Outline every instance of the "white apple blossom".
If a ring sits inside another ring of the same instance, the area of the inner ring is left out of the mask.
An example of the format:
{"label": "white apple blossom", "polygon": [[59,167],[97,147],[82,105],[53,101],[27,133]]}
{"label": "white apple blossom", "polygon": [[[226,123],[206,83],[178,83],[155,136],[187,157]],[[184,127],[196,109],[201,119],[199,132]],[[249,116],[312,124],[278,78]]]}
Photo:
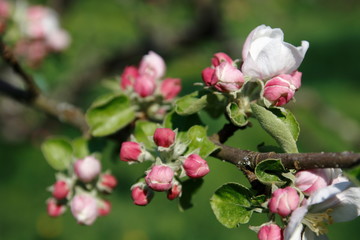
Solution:
{"label": "white apple blossom", "polygon": [[272,29],[272,28],[264,25],[260,25],[251,32],[244,43],[242,54],[243,59],[242,72],[244,76],[266,80],[281,74],[290,74],[294,71],[297,70],[301,63],[309,46],[308,41],[302,41],[300,47],[296,47],[283,41],[284,35],[281,29],[277,28]]}
{"label": "white apple blossom", "polygon": [[360,188],[355,186],[349,181],[343,177],[336,178],[332,185],[320,189],[313,193],[302,206],[295,210],[292,214],[289,222],[284,232],[284,240],[316,240],[327,239],[326,234],[327,230],[326,226],[335,222],[342,222],[349,221],[360,215]]}

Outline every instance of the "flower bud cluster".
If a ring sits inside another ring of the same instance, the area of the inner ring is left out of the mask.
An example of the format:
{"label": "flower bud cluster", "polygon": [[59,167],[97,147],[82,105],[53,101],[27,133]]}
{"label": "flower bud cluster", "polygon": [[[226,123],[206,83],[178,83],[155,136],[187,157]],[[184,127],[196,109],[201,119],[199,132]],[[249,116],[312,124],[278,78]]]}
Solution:
{"label": "flower bud cluster", "polygon": [[141,61],[139,67],[133,66],[126,66],[121,76],[121,80],[120,85],[121,89],[129,94],[137,105],[138,104],[140,109],[145,110],[145,113],[152,118],[158,118],[162,119],[169,107],[169,103],[171,103],[181,90],[181,80],[178,78],[163,78],[165,74],[166,66],[162,57],[151,50],[147,55],[143,56]]}
{"label": "flower bud cluster", "polygon": [[[202,73],[202,78],[206,86],[212,87],[217,91],[225,93],[234,93],[236,97],[240,97],[236,93],[241,91],[243,87],[246,83],[257,81],[261,81],[263,86],[260,96],[267,106],[282,106],[289,102],[294,96],[295,92],[300,88],[302,73],[297,71],[302,61],[309,46],[308,41],[302,41],[301,47],[296,47],[283,41],[283,32],[277,28],[273,29],[265,25],[261,25],[256,28],[250,33],[245,42],[243,48],[241,69],[237,68],[236,61],[232,60],[227,54],[221,52],[213,55],[211,67],[205,68]],[[253,93],[245,93],[250,95]]]}
{"label": "flower bud cluster", "polygon": [[[55,11],[47,7],[39,5],[28,6],[25,4],[11,4],[8,1],[0,0],[0,34],[7,30],[12,33],[9,39],[16,43],[14,49],[16,55],[23,58],[32,67],[36,67],[40,65],[43,60],[48,54],[65,50],[70,45],[70,37],[67,31],[61,28],[59,18]],[[12,19],[14,24],[10,25],[11,29],[5,29],[9,19]]]}
{"label": "flower bud cluster", "polygon": [[[305,225],[309,224],[311,230],[317,235],[326,233],[324,225],[332,222],[332,216],[328,215],[334,210],[330,208],[338,207],[345,212],[346,211],[342,204],[348,205],[350,209],[355,207],[350,205],[350,202],[355,200],[345,199],[348,197],[345,193],[351,185],[349,181],[343,177],[340,169],[332,169],[318,169],[298,171],[295,175],[292,185],[283,188],[275,189],[267,203],[268,210],[273,214],[277,214],[290,226],[285,226],[285,230],[271,222],[263,224],[259,229],[258,234],[258,239],[290,239],[289,236],[299,234],[294,231],[294,227],[302,227],[301,222]],[[314,213],[309,212],[309,218],[306,214],[310,211],[310,205],[316,205],[318,207],[314,208],[316,215],[312,217]],[[351,189],[351,197],[355,197],[354,193],[360,194],[360,189]],[[339,210],[336,214],[341,214]]]}
{"label": "flower bud cluster", "polygon": [[122,143],[120,151],[120,160],[130,163],[139,163],[145,161],[152,161],[153,163],[145,172],[145,176],[131,187],[131,194],[134,204],[143,206],[149,204],[154,195],[154,191],[162,192],[166,192],[169,200],[175,199],[181,196],[182,190],[181,178],[185,176],[192,178],[200,178],[206,175],[210,171],[207,162],[195,153],[185,154],[187,148],[187,144],[180,141],[177,137],[177,130],[174,131],[168,128],[158,128],[154,131],[153,140],[154,145],[153,149],[147,149],[139,143],[135,141]]}
{"label": "flower bud cluster", "polygon": [[93,224],[97,217],[107,215],[111,210],[111,203],[105,199],[101,195],[110,194],[117,185],[117,181],[115,177],[108,172],[101,172],[101,164],[99,160],[92,156],[88,156],[84,158],[76,160],[68,171],[67,175],[60,173],[56,175],[56,182],[48,188],[52,195],[52,197],[47,200],[47,211],[49,216],[53,217],[57,217],[63,214],[68,206],[70,209],[72,214],[79,224],[89,225]]}

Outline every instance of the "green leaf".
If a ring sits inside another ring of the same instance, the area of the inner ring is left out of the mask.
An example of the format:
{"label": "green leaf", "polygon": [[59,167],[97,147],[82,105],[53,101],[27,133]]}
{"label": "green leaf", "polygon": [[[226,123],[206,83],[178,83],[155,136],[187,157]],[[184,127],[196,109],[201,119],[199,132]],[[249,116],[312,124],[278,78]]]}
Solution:
{"label": "green leaf", "polygon": [[197,113],[195,114],[185,116],[181,116],[174,111],[172,111],[165,116],[164,121],[163,123],[164,127],[172,129],[178,129],[178,133],[177,138],[184,142],[185,141],[186,141],[187,136],[187,132],[192,126],[197,125],[203,125],[203,124]]}
{"label": "green leaf", "polygon": [[252,206],[251,202],[252,194],[250,190],[243,186],[239,184],[235,183],[229,183],[224,185],[217,189],[213,196],[211,197],[210,202],[212,209],[218,221],[228,228],[232,228],[236,227],[240,224],[248,223],[252,215]]}
{"label": "green leaf", "polygon": [[88,143],[86,139],[80,137],[78,138],[77,138],[72,141],[72,145],[74,152],[74,156],[77,158],[83,158],[90,155],[88,147]]}
{"label": "green leaf", "polygon": [[207,105],[204,110],[213,118],[217,118],[224,114],[226,107],[227,103],[227,99],[224,95],[220,94],[216,94],[212,92],[209,92],[207,95]]}
{"label": "green leaf", "polygon": [[104,136],[109,135],[116,132],[124,127],[130,123],[135,119],[135,113],[131,105],[130,101],[128,97],[124,95],[105,95],[96,100],[92,105],[86,114],[86,119],[90,127],[91,132],[93,136]]}
{"label": "green leaf", "polygon": [[177,114],[182,115],[191,115],[195,113],[196,113],[202,109],[207,106],[207,96],[205,91],[197,91],[185,96],[184,96],[176,101],[176,105],[175,110]]}
{"label": "green leaf", "polygon": [[202,178],[199,178],[195,179],[188,179],[180,184],[182,184],[182,194],[179,200],[179,209],[182,211],[184,211],[192,207],[193,205],[191,201],[193,196],[201,186],[203,184],[204,180]]}
{"label": "green leaf", "polygon": [[274,184],[278,186],[281,186],[287,183],[286,179],[282,176],[282,173],[286,172],[286,171],[280,160],[276,159],[268,159],[261,162],[256,166],[255,170],[255,174],[259,181],[263,183],[263,184],[270,185]]}
{"label": "green leaf", "polygon": [[283,121],[283,122],[287,127],[290,131],[295,141],[297,141],[298,137],[299,137],[300,129],[299,124],[295,118],[295,117],[291,112],[290,110],[282,108],[270,108],[269,110],[274,114],[281,120]]}
{"label": "green leaf", "polygon": [[149,136],[153,136],[155,131],[157,127],[157,124],[155,123],[143,120],[138,120],[140,121],[136,121],[134,132],[134,135],[137,141],[142,142],[147,148],[151,148],[154,145],[152,141],[149,140]]}
{"label": "green leaf", "polygon": [[254,103],[251,103],[251,107],[253,114],[253,116],[257,119],[264,130],[271,135],[284,150],[285,152],[290,153],[297,153],[298,151],[297,147],[296,142],[291,131],[286,123],[274,114],[269,110],[265,108]]}
{"label": "green leaf", "polygon": [[240,127],[245,126],[248,122],[247,116],[244,110],[239,108],[237,104],[233,102],[232,102],[228,104],[226,108],[226,111],[231,122],[235,125]]}
{"label": "green leaf", "polygon": [[71,145],[69,141],[65,139],[61,138],[52,138],[47,140],[42,144],[41,149],[44,156],[50,166],[56,170],[60,171],[65,170],[69,167],[72,162],[73,158],[73,150]]}
{"label": "green leaf", "polygon": [[190,142],[188,146],[187,152],[184,155],[189,154],[197,149],[200,149],[199,154],[202,158],[206,158],[208,156],[214,151],[219,148],[218,146],[208,139],[206,128],[202,127],[204,126],[195,125],[188,130],[187,134],[187,138]]}

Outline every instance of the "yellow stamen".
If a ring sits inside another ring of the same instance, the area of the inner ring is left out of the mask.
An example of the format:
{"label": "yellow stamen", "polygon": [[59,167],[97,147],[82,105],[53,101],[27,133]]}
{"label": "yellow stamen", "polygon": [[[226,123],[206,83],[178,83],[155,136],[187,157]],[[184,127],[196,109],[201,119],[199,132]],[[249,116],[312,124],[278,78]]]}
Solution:
{"label": "yellow stamen", "polygon": [[332,209],[328,209],[324,212],[320,213],[307,213],[303,220],[302,219],[303,224],[304,224],[309,227],[312,231],[316,233],[317,236],[328,233],[327,232],[327,225],[329,225],[333,223],[333,220],[330,214],[333,210]]}

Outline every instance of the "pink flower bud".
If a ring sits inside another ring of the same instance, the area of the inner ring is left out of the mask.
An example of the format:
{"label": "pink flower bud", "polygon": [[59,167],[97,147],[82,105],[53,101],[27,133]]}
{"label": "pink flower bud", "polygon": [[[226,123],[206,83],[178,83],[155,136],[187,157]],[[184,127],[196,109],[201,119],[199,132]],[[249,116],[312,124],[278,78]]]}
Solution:
{"label": "pink flower bud", "polygon": [[145,186],[138,186],[134,185],[136,186],[132,188],[132,192],[131,194],[133,201],[135,205],[144,206],[150,203],[153,197],[153,191]]}
{"label": "pink flower bud", "polygon": [[171,100],[176,97],[181,90],[181,80],[177,78],[167,78],[161,83],[160,90],[165,100]]}
{"label": "pink flower bud", "polygon": [[126,66],[121,76],[121,85],[120,85],[123,90],[127,89],[128,88],[133,86],[135,82],[135,79],[139,76],[138,69],[134,66]]}
{"label": "pink flower bud", "polygon": [[202,78],[204,82],[207,86],[212,86],[216,84],[217,80],[217,78],[215,76],[215,69],[213,68],[207,67],[209,68],[205,68],[202,72]]}
{"label": "pink flower bud", "polygon": [[338,177],[337,171],[334,171],[334,169],[313,169],[311,170],[305,170],[297,172],[295,176],[296,178],[295,183],[296,187],[297,187],[306,194],[310,195],[311,194],[319,189],[323,188],[331,184],[336,177]]}
{"label": "pink flower bud", "polygon": [[146,75],[150,77],[153,80],[161,78],[164,75],[165,71],[165,63],[161,56],[152,51],[151,50],[148,54],[143,57],[140,63],[139,70],[140,75]]}
{"label": "pink flower bud", "polygon": [[131,162],[135,162],[139,161],[139,157],[142,152],[141,145],[135,142],[123,142],[120,151],[120,160],[122,161]]}
{"label": "pink flower bud", "polygon": [[187,176],[191,177],[192,178],[200,178],[204,176],[209,173],[210,170],[208,165],[207,162],[198,155],[196,154],[190,154],[183,163],[183,166],[185,170]]}
{"label": "pink flower bud", "polygon": [[55,199],[49,199],[47,202],[47,212],[50,217],[57,217],[61,215],[65,212],[66,208],[64,205],[59,205]]}
{"label": "pink flower bud", "polygon": [[180,183],[176,182],[172,185],[172,186],[170,190],[168,190],[167,194],[167,198],[170,200],[172,200],[176,198],[181,196],[182,192],[182,185]]}
{"label": "pink flower bud", "polygon": [[264,89],[264,97],[271,102],[272,102],[272,104],[276,106],[280,106],[284,105],[290,101],[293,97],[295,93],[295,92],[301,85],[301,77],[302,73],[297,71],[296,71],[291,74],[282,74],[275,77],[266,82]]}
{"label": "pink flower bud", "polygon": [[156,84],[155,80],[150,77],[146,75],[141,75],[135,79],[134,86],[134,90],[139,96],[145,98],[143,97],[151,96],[154,92],[156,88]]}
{"label": "pink flower bud", "polygon": [[80,225],[81,224],[90,225],[95,221],[98,216],[98,211],[97,200],[92,196],[88,194],[83,193],[81,194],[75,195],[71,201],[70,204],[71,211],[73,215]]}
{"label": "pink flower bud", "polygon": [[298,194],[296,190],[291,187],[287,187],[282,189],[277,189],[272,195],[272,197],[269,202],[268,205],[270,212],[274,213],[278,213],[279,215],[283,217],[287,216],[294,210],[298,207],[300,199]]}
{"label": "pink flower bud", "polygon": [[215,74],[217,81],[215,85],[214,85],[217,90],[224,92],[230,92],[239,90],[242,86],[244,82],[244,78],[243,75],[240,70],[235,67],[231,64],[227,62],[222,62],[220,65],[215,68]]}
{"label": "pink flower bud", "polygon": [[67,182],[65,181],[59,180],[53,185],[53,189],[52,193],[53,197],[54,197],[59,200],[66,198],[70,190]]}
{"label": "pink flower bud", "polygon": [[108,193],[112,192],[112,190],[116,187],[117,183],[117,179],[112,175],[108,173],[106,173],[101,175],[98,183],[98,187],[99,189],[104,191]]}
{"label": "pink flower bud", "polygon": [[86,183],[91,181],[100,174],[101,166],[100,161],[95,158],[91,156],[88,156],[83,159],[79,159],[75,162],[74,167],[75,172],[78,178],[82,181]]}
{"label": "pink flower bud", "polygon": [[154,134],[153,138],[156,145],[158,146],[167,148],[172,145],[175,141],[176,133],[170,129],[168,128],[157,128],[154,133]]}
{"label": "pink flower bud", "polygon": [[69,34],[66,31],[58,29],[56,30],[55,30],[50,34],[47,37],[46,41],[50,48],[54,51],[61,51],[65,49],[69,46],[70,42],[70,38]]}
{"label": "pink flower bud", "polygon": [[147,174],[145,178],[145,180],[149,187],[156,191],[164,191],[168,190],[172,187],[172,183],[174,175],[174,171],[169,167],[165,165],[154,165],[151,170],[147,172]]}
{"label": "pink flower bud", "polygon": [[282,230],[278,225],[274,224],[270,224],[268,225],[262,226],[259,231],[257,236],[259,240],[282,240],[283,238]]}
{"label": "pink flower bud", "polygon": [[221,52],[214,54],[214,57],[212,59],[212,66],[215,67],[219,66],[222,62],[227,62],[232,65],[233,65],[233,60],[226,54],[222,52]]}
{"label": "pink flower bud", "polygon": [[101,216],[105,216],[109,214],[111,210],[112,206],[111,207],[111,202],[107,200],[103,200],[100,204],[100,206],[98,208],[98,215]]}

